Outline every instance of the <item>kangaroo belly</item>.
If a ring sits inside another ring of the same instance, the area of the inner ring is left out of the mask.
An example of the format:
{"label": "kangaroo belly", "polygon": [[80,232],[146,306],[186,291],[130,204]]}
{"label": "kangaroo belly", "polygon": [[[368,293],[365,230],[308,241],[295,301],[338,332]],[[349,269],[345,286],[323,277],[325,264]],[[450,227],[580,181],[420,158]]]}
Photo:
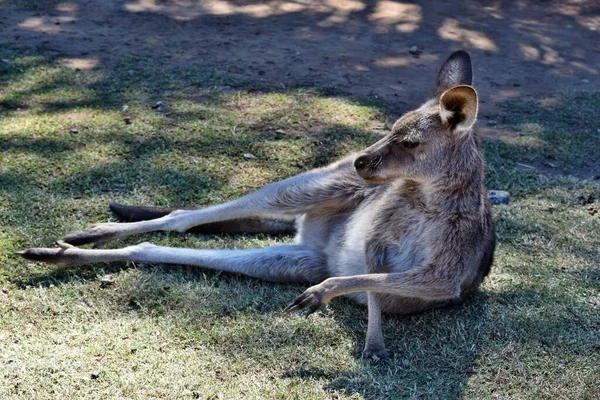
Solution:
{"label": "kangaroo belly", "polygon": [[296,243],[304,246],[309,247],[321,252],[326,252],[326,249],[331,246],[340,231],[344,231],[343,230],[351,213],[343,212],[328,213],[318,212],[311,212],[303,215],[298,218],[296,224],[297,230],[297,234],[295,238]]}
{"label": "kangaroo belly", "polygon": [[[374,206],[372,208],[372,201],[367,200],[360,205],[357,209],[346,217],[342,224],[338,225],[332,232],[327,241],[327,246],[323,249],[327,262],[327,270],[330,276],[344,276],[361,275],[367,273],[366,259],[365,254],[365,245],[366,237],[372,222]],[[358,293],[352,293],[345,296],[363,304],[367,304],[367,294],[363,292]]]}

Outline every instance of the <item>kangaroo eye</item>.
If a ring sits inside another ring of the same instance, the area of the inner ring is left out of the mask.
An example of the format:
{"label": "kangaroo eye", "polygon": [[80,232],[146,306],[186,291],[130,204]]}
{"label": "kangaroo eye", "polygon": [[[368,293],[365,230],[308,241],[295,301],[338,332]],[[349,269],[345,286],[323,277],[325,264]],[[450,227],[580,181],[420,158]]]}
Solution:
{"label": "kangaroo eye", "polygon": [[402,141],[402,144],[405,148],[412,149],[418,146],[419,144],[418,142],[404,141]]}

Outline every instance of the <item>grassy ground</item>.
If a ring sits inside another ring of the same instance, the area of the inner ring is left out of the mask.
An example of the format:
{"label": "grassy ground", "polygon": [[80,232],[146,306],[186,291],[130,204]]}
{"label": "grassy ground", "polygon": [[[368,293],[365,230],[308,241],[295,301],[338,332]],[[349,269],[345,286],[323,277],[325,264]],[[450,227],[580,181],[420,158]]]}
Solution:
{"label": "grassy ground", "polygon": [[[284,399],[433,398],[511,398],[600,399],[600,222],[597,202],[582,204],[600,197],[600,180],[587,179],[600,172],[600,93],[564,93],[545,103],[508,102],[500,126],[516,135],[484,142],[488,164],[488,186],[512,191],[513,203],[495,208],[499,240],[495,267],[481,290],[466,305],[405,318],[386,318],[384,329],[387,345],[398,349],[394,359],[376,366],[359,359],[366,329],[366,310],[342,299],[336,299],[325,312],[306,318],[281,314],[285,305],[304,289],[300,286],[267,284],[242,277],[189,269],[125,264],[60,268],[25,262],[11,253],[22,248],[47,245],[62,235],[111,218],[107,205],[112,199],[131,204],[202,205],[229,200],[267,183],[322,164],[375,141],[377,129],[390,124],[385,104],[346,97],[327,88],[301,88],[270,92],[211,68],[163,70],[151,60],[129,57],[113,69],[90,73],[67,70],[39,52],[2,47],[0,55],[0,101],[0,398],[280,398]],[[247,248],[288,241],[288,237],[153,234],[124,241],[129,244],[145,240],[175,246]],[[116,284],[104,288],[97,278],[112,273]],[[164,103],[162,111],[150,108],[158,100]]]}

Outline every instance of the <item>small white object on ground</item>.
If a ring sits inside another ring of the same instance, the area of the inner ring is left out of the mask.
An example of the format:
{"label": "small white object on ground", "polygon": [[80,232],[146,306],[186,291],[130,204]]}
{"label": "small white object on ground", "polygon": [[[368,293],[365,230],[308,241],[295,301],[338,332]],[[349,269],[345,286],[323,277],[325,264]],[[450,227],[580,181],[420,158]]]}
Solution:
{"label": "small white object on ground", "polygon": [[420,54],[421,52],[417,46],[412,46],[411,48],[410,46],[409,52],[410,54],[415,55],[415,56]]}
{"label": "small white object on ground", "polygon": [[510,195],[507,191],[497,190],[489,190],[488,193],[488,198],[492,204],[496,205],[501,204],[508,204],[510,201]]}

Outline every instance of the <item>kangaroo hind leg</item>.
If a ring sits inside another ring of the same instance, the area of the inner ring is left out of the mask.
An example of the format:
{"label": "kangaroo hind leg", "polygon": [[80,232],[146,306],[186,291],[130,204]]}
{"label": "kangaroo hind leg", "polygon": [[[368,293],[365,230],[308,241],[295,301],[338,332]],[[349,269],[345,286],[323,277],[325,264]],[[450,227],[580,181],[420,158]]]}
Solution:
{"label": "kangaroo hind leg", "polygon": [[[187,232],[210,234],[219,233],[264,233],[277,235],[278,234],[290,234],[295,232],[295,218],[282,216],[277,218],[250,217],[231,220],[227,220],[197,225],[189,229]],[[163,217],[177,210],[192,210],[197,208],[158,207],[144,206],[133,206],[125,205],[114,202],[110,204],[110,208],[113,212],[121,221],[130,222],[144,221]]]}
{"label": "kangaroo hind leg", "polygon": [[294,245],[278,245],[260,249],[238,250],[213,250],[166,247],[143,243],[138,245],[117,249],[87,249],[74,247],[67,244],[60,248],[38,248],[30,249],[20,253],[26,259],[54,264],[69,265],[85,264],[99,262],[132,261],[148,263],[177,264],[195,266],[235,273],[274,282],[298,282],[317,283],[327,278],[327,274],[325,257],[320,253],[310,248]]}
{"label": "kangaroo hind leg", "polygon": [[272,183],[243,197],[220,204],[200,209],[184,210],[177,210],[158,218],[134,222],[96,224],[83,231],[69,234],[62,238],[65,242],[76,245],[113,240],[133,235],[155,231],[171,231],[184,232],[195,226],[231,221],[258,218],[267,218],[288,220],[298,215],[304,214],[314,208],[316,204],[336,204],[352,198],[351,194],[355,186],[360,190],[361,185],[350,185],[352,189],[340,190],[340,180],[356,180],[356,175],[349,160],[344,164],[334,165],[326,169],[311,171],[277,182]]}

